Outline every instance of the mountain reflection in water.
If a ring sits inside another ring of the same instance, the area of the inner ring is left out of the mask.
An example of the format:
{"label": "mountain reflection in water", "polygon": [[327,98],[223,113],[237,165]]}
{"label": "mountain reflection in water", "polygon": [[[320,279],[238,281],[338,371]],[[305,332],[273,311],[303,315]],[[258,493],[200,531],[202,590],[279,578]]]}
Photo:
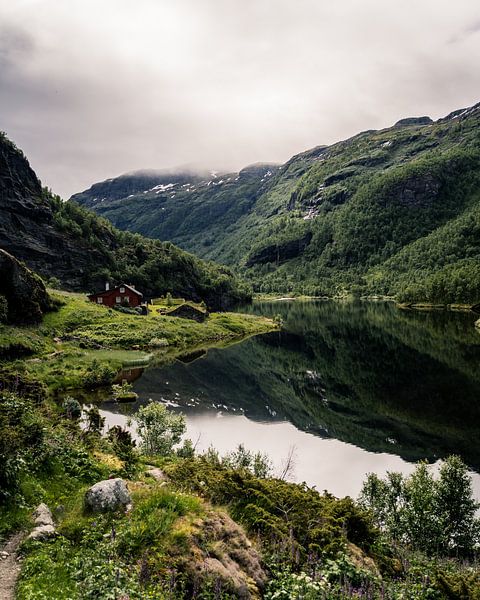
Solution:
{"label": "mountain reflection in water", "polygon": [[[251,449],[266,451],[277,461],[285,457],[289,445],[296,445],[299,478],[339,493],[356,493],[366,471],[383,472],[387,469],[412,470],[405,462],[427,458],[431,462],[452,453],[460,454],[473,470],[480,471],[480,450],[477,441],[480,430],[480,338],[474,327],[475,315],[468,313],[438,312],[426,313],[401,311],[389,303],[287,302],[281,303],[259,303],[245,309],[268,316],[281,315],[284,321],[283,331],[253,338],[225,349],[210,350],[207,354],[163,367],[147,369],[133,387],[141,398],[131,409],[150,399],[164,401],[186,414],[191,437],[200,436],[199,446],[206,447],[211,443],[223,452],[242,442]],[[333,477],[350,479],[350,483],[336,485],[342,492],[332,490]],[[104,406],[109,413],[121,411],[118,406]],[[111,413],[108,421],[116,420]]]}

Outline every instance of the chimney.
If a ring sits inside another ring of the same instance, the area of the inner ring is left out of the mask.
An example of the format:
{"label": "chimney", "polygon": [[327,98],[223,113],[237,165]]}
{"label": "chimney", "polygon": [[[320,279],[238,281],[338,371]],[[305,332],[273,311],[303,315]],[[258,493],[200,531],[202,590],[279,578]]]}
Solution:
{"label": "chimney", "polygon": [[130,287],[133,289],[135,289],[135,285],[131,284]]}
{"label": "chimney", "polygon": [[110,286],[109,282],[106,282],[105,285],[105,291],[109,291],[110,287]]}

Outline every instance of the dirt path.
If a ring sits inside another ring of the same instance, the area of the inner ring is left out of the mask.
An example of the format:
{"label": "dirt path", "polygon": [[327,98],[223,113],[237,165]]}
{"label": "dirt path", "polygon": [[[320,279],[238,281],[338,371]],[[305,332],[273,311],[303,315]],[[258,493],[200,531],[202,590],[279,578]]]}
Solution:
{"label": "dirt path", "polygon": [[0,553],[8,553],[7,558],[0,558],[0,596],[1,600],[13,600],[15,596],[15,587],[21,568],[21,563],[17,560],[17,556],[16,552],[25,535],[22,531],[12,536],[1,549]]}

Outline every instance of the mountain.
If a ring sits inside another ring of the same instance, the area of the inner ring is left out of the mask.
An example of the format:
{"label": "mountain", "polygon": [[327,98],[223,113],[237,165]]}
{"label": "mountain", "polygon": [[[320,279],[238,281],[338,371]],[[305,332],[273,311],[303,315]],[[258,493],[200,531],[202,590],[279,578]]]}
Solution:
{"label": "mountain", "polygon": [[106,281],[126,281],[136,285],[147,296],[161,295],[167,292],[194,300],[204,300],[211,309],[221,309],[250,298],[248,288],[233,276],[230,270],[199,259],[169,243],[160,242],[117,230],[110,223],[74,202],[64,202],[43,187],[22,153],[3,133],[0,137],[0,247],[25,263],[31,269],[46,278],[53,278],[67,290],[91,291],[103,287]]}
{"label": "mountain", "polygon": [[478,104],[470,108],[458,110],[436,121],[426,117],[406,117],[387,129],[365,131],[347,140],[328,146],[319,146],[295,156],[283,165],[254,165],[237,173],[181,182],[173,175],[158,184],[154,178],[142,189],[122,195],[99,195],[99,189],[115,189],[119,179],[125,187],[134,174],[107,181],[71,198],[87,205],[122,229],[139,232],[150,237],[171,241],[200,256],[232,266],[262,292],[297,292],[332,295],[346,292],[395,295],[402,300],[456,301],[476,302],[480,299],[480,108]]}

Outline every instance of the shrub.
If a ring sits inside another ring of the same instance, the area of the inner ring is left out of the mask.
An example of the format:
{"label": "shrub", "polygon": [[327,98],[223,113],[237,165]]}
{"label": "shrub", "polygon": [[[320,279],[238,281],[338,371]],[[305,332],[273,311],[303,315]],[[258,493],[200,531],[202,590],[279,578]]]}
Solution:
{"label": "shrub", "polygon": [[146,454],[166,456],[172,454],[174,446],[179,443],[186,429],[185,418],[182,414],[176,414],[168,409],[162,404],[153,402],[140,408],[133,418],[137,427],[137,432],[141,440],[142,449]]}
{"label": "shrub", "polygon": [[85,410],[86,428],[87,432],[97,435],[101,434],[105,421],[105,417],[101,417],[98,406],[94,405]]}
{"label": "shrub", "polygon": [[108,365],[102,365],[94,358],[84,377],[84,383],[86,387],[99,387],[111,384],[116,374],[116,371]]}
{"label": "shrub", "polygon": [[70,396],[65,396],[62,407],[67,418],[74,420],[79,419],[82,411],[80,403],[74,398]]}
{"label": "shrub", "polygon": [[107,439],[111,442],[113,449],[118,457],[125,463],[127,470],[135,465],[137,461],[137,455],[135,450],[136,444],[129,431],[117,425],[109,429],[107,433]]}
{"label": "shrub", "polygon": [[450,456],[442,463],[438,479],[434,479],[425,463],[420,463],[413,474],[405,480],[400,473],[389,473],[384,481],[373,474],[369,475],[364,483],[359,499],[360,504],[371,511],[377,524],[384,532],[388,538],[409,544],[431,555],[438,554],[443,556],[454,555],[468,556],[474,553],[476,545],[480,542],[480,521],[476,516],[476,511],[479,506],[474,499],[471,479],[467,471],[467,467],[459,457]]}
{"label": "shrub", "polygon": [[0,396],[0,500],[4,500],[15,495],[18,491],[20,472],[27,467],[27,457],[39,452],[42,446],[44,438],[44,431],[43,422],[30,401],[8,392],[2,392]]}

